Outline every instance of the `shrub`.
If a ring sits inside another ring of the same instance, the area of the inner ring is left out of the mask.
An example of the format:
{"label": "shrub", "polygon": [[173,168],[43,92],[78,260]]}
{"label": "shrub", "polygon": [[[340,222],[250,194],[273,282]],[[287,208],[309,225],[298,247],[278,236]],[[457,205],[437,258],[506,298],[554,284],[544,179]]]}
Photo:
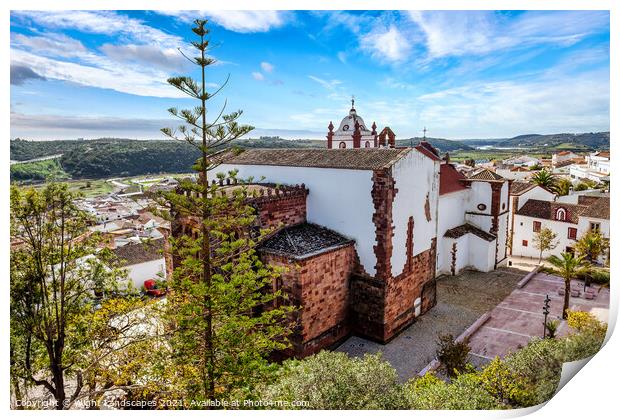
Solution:
{"label": "shrub", "polygon": [[396,371],[389,363],[383,360],[380,354],[372,355],[367,354],[362,358],[350,358],[345,353],[322,351],[301,361],[295,360],[286,361],[278,373],[275,383],[267,386],[261,394],[261,398],[266,400],[305,401],[309,402],[309,407],[294,407],[297,408],[328,409],[392,409],[403,408],[402,387],[398,384]]}
{"label": "shrub", "polygon": [[484,410],[502,408],[507,407],[489,394],[482,386],[478,375],[474,373],[461,374],[450,383],[447,383],[428,372],[424,377],[412,380],[404,386],[404,397],[407,409],[432,410],[430,409],[457,410],[463,409],[472,410]]}
{"label": "shrub", "polygon": [[497,400],[510,406],[523,407],[527,407],[537,404],[537,399],[535,392],[535,388],[532,384],[529,379],[521,376],[515,372],[503,361],[496,357],[479,373],[480,382],[482,387]]}
{"label": "shrub", "polygon": [[455,377],[464,372],[467,365],[469,351],[471,350],[466,340],[459,342],[455,341],[451,334],[444,335],[440,335],[438,341],[437,358],[441,364],[446,374],[451,377]]}

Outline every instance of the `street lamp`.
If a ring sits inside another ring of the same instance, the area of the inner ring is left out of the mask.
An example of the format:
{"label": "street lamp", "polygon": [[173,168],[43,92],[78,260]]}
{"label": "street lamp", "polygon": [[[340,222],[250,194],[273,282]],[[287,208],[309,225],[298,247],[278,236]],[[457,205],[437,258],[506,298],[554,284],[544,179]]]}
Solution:
{"label": "street lamp", "polygon": [[544,326],[543,333],[543,339],[546,338],[547,332],[547,317],[550,312],[549,311],[550,306],[549,303],[551,299],[550,299],[548,293],[545,298],[544,303],[545,303],[543,307],[544,320],[543,325]]}

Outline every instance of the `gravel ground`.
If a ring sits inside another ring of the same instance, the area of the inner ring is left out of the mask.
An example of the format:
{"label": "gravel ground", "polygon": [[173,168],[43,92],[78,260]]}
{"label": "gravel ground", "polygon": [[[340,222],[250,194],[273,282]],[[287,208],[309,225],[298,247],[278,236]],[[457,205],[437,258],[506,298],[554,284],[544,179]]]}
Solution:
{"label": "gravel ground", "polygon": [[351,356],[361,356],[366,353],[382,352],[383,356],[396,370],[401,380],[405,381],[414,376],[435,358],[437,335],[449,333],[456,337],[484,313],[490,310],[505,298],[515,287],[518,282],[527,272],[505,267],[492,272],[486,273],[466,271],[457,276],[443,276],[437,279],[437,304],[398,336],[385,346],[353,335],[335,350],[345,352]]}

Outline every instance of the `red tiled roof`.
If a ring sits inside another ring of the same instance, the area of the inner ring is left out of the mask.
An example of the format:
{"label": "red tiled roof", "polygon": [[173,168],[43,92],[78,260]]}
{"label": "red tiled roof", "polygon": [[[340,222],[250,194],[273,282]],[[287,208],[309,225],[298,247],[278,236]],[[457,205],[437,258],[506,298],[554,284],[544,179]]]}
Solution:
{"label": "red tiled roof", "polygon": [[467,188],[463,181],[466,179],[464,175],[454,168],[453,164],[445,163],[440,164],[440,169],[439,190],[439,194],[442,195],[462,190],[466,190]]}
{"label": "red tiled roof", "polygon": [[529,199],[522,208],[517,211],[517,215],[525,216],[539,219],[559,221],[556,217],[556,213],[558,209],[563,208],[566,212],[566,217],[564,222],[568,223],[577,224],[579,216],[588,208],[582,205],[547,201],[541,200]]}
{"label": "red tiled roof", "polygon": [[[416,146],[415,145],[415,149],[431,159],[437,161],[441,160],[439,156],[434,152],[424,145],[421,143],[426,143],[422,142]],[[431,145],[426,142],[430,148],[434,150],[435,150]]]}
{"label": "red tiled roof", "polygon": [[375,170],[389,167],[409,152],[411,148],[364,148],[362,149],[250,149],[238,151],[231,151],[217,156],[218,163],[248,165],[290,166],[301,167],[331,168],[346,169]]}
{"label": "red tiled roof", "polygon": [[609,220],[610,216],[610,201],[609,197],[583,196],[578,196],[578,203],[581,205],[585,205],[587,206],[586,210],[582,213],[582,216]]}
{"label": "red tiled roof", "polygon": [[494,172],[489,170],[490,169],[483,169],[469,176],[468,180],[485,181],[504,181],[504,178]]}
{"label": "red tiled roof", "polygon": [[467,223],[448,230],[445,232],[444,237],[453,238],[458,238],[466,234],[471,233],[475,235],[488,242],[490,242],[497,238],[496,236],[482,230],[477,227]]}
{"label": "red tiled roof", "polygon": [[520,195],[536,187],[536,184],[534,184],[526,182],[519,181],[515,181],[511,184],[509,194],[512,195]]}

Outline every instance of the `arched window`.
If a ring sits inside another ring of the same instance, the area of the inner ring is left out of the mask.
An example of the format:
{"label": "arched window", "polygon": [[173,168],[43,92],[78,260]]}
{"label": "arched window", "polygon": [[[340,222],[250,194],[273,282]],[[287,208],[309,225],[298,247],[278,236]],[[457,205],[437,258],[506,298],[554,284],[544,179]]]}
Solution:
{"label": "arched window", "polygon": [[563,208],[558,208],[556,211],[556,220],[561,221],[565,221],[566,217],[566,210]]}
{"label": "arched window", "polygon": [[340,142],[339,144],[339,148],[341,149],[345,149],[346,147],[346,143],[344,142]]}
{"label": "arched window", "polygon": [[365,142],[365,147],[368,148],[370,147],[370,142],[368,141]]}

